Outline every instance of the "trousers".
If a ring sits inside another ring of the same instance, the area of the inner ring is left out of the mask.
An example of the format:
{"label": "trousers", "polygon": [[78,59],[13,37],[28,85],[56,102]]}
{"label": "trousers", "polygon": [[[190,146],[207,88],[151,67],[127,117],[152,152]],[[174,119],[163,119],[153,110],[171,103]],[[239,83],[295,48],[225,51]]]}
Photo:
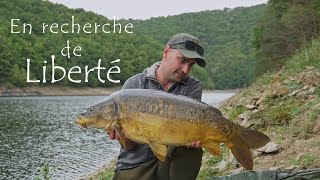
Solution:
{"label": "trousers", "polygon": [[201,148],[174,147],[173,147],[168,147],[168,155],[165,161],[163,163],[156,158],[144,163],[140,166],[130,169],[116,170],[113,180],[182,180],[180,179],[187,180],[195,180],[199,172],[201,166],[202,156],[203,152]]}

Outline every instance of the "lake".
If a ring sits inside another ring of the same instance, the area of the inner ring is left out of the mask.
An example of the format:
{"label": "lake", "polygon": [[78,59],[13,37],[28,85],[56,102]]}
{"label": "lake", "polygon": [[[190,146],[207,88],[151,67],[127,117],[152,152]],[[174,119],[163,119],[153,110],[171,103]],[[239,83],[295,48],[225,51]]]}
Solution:
{"label": "lake", "polygon": [[[103,130],[91,129],[83,129],[74,123],[77,116],[91,105],[104,99],[107,96],[48,96],[44,97],[0,97],[0,179],[34,179],[41,176],[41,171],[46,163],[49,167],[49,175],[50,179],[77,179],[93,173],[108,163],[117,156],[120,147],[116,141],[111,141]],[[202,100],[207,103],[217,107],[220,102],[234,95],[234,93],[217,92],[204,92]]]}

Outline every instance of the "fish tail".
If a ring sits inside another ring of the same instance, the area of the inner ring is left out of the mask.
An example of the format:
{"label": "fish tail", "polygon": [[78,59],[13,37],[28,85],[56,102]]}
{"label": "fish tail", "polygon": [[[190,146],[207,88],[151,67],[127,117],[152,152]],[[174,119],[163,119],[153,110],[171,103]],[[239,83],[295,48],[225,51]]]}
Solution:
{"label": "fish tail", "polygon": [[239,127],[238,136],[250,149],[256,149],[262,147],[268,143],[269,141],[270,143],[270,138],[264,134],[256,130],[248,129],[241,126],[237,126]]}
{"label": "fish tail", "polygon": [[250,150],[245,144],[238,140],[236,140],[234,141],[236,142],[227,144],[227,145],[231,150],[232,153],[235,157],[238,162],[245,168],[249,170],[253,170],[253,160],[251,155],[251,151]]}
{"label": "fish tail", "polygon": [[239,163],[244,167],[249,170],[253,170],[253,160],[252,158],[250,149],[254,149],[259,148],[267,144],[270,140],[270,138],[262,133],[258,131],[245,128],[237,125],[238,127],[238,132],[236,136],[234,138],[232,142],[226,144],[231,149],[231,151]]}

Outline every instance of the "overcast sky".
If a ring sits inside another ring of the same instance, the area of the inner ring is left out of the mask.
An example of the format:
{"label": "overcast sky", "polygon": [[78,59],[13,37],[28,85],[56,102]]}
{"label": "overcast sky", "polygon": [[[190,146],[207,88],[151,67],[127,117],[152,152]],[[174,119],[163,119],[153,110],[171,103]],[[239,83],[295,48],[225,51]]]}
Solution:
{"label": "overcast sky", "polygon": [[266,3],[268,0],[175,0],[134,0],[48,0],[54,2],[65,5],[70,8],[82,8],[88,11],[92,11],[98,14],[103,15],[111,19],[115,16],[117,20],[122,18],[127,19],[131,18],[134,19],[148,19],[152,17],[166,16],[171,15],[175,15],[188,12],[197,12],[207,10],[222,9],[226,7],[231,8],[242,6],[251,6],[259,4]]}

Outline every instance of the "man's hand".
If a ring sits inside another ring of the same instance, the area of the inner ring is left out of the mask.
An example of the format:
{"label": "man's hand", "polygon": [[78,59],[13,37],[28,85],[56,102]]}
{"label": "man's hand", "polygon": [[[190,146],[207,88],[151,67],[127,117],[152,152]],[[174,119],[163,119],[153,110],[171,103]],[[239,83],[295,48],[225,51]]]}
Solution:
{"label": "man's hand", "polygon": [[113,129],[109,132],[106,133],[108,134],[110,139],[115,140],[113,139],[120,140],[120,138],[118,134],[119,133],[115,133],[117,132]]}
{"label": "man's hand", "polygon": [[122,135],[122,139],[120,136],[116,131],[117,130],[113,129],[109,132],[107,132],[109,136],[110,139],[114,140],[114,139],[118,140],[120,144],[121,144],[124,149],[129,150],[133,149],[135,147],[136,143],[132,141],[126,137],[125,137],[123,133],[121,133]]}
{"label": "man's hand", "polygon": [[201,142],[199,141],[196,141],[192,142],[192,143],[190,147],[193,148],[201,148]]}

